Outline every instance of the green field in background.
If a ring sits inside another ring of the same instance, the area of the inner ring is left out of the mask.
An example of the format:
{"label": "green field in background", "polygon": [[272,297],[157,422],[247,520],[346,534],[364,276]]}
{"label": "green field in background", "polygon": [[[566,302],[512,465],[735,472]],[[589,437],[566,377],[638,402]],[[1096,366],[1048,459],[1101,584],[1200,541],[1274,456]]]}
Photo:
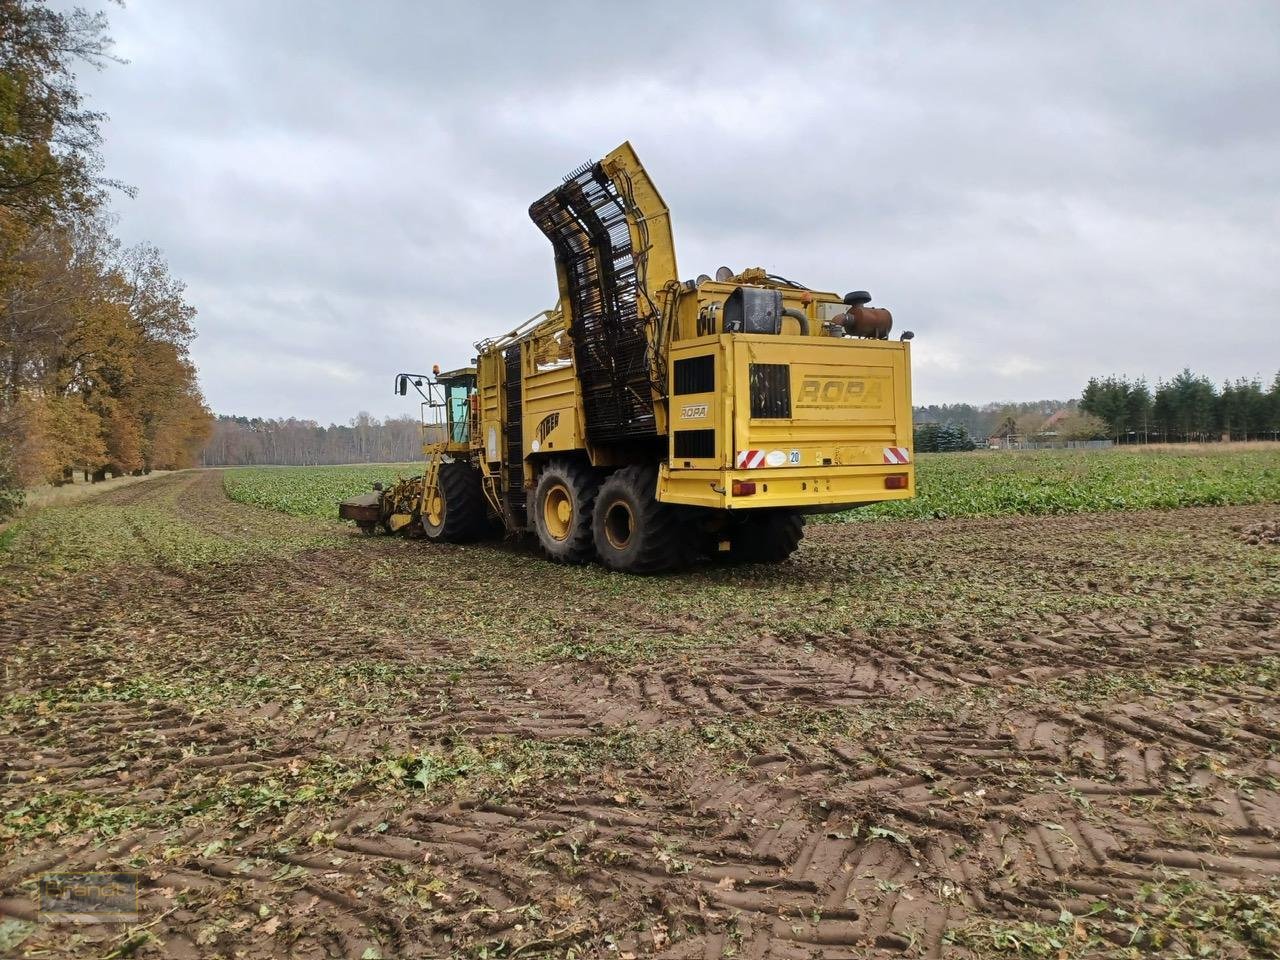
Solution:
{"label": "green field in background", "polygon": [[[917,460],[917,496],[914,500],[877,504],[835,515],[815,517],[815,521],[836,522],[876,519],[919,519],[1019,514],[1032,515],[1280,502],[1280,445],[1267,444],[1248,447],[1128,448],[1104,450],[923,454]],[[302,516],[335,517],[338,500],[370,490],[373,481],[387,482],[422,472],[419,463],[306,467],[236,468],[226,470],[223,483],[231,499]]]}
{"label": "green field in background", "polygon": [[224,488],[232,500],[277,510],[297,516],[312,516],[336,519],[338,502],[349,497],[370,491],[373,483],[378,481],[388,484],[402,477],[416,476],[422,472],[423,464],[419,463],[343,465],[335,466],[230,468],[224,474]]}
{"label": "green field in background", "polygon": [[987,451],[969,453],[921,454],[917,464],[917,497],[908,501],[886,502],[831,516],[832,521],[1057,514],[1241,504],[1280,501],[1280,445],[1268,443],[1251,447],[1121,448],[1098,450]]}

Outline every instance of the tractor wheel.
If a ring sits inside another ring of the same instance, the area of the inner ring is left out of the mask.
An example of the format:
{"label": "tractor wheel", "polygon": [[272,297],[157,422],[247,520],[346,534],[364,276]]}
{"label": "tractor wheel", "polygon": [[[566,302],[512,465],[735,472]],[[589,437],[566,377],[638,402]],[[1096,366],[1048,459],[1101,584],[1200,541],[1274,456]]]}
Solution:
{"label": "tractor wheel", "polygon": [[423,505],[421,525],[426,538],[433,542],[463,543],[483,538],[487,528],[486,503],[482,488],[480,474],[469,465],[461,462],[444,463],[439,467],[437,491]]}
{"label": "tractor wheel", "polygon": [[657,472],[653,467],[631,466],[616,471],[602,483],[596,500],[593,518],[593,533],[596,552],[602,564],[612,570],[634,573],[653,573],[683,566],[691,560],[693,541],[677,507],[656,500]]}
{"label": "tractor wheel", "polygon": [[549,558],[558,562],[582,564],[589,562],[594,556],[592,525],[594,506],[600,482],[594,471],[585,464],[569,460],[554,460],[543,470],[536,485],[530,510],[540,545]]}
{"label": "tractor wheel", "polygon": [[745,563],[776,563],[787,559],[797,548],[804,534],[804,518],[799,512],[783,509],[748,513],[735,524],[730,536],[730,559]]}

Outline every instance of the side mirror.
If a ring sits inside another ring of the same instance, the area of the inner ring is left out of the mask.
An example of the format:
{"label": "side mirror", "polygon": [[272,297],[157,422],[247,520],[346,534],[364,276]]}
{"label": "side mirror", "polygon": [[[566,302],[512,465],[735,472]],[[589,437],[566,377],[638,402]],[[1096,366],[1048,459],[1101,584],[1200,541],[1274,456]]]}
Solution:
{"label": "side mirror", "polygon": [[396,392],[401,396],[407,395],[408,379],[406,376],[402,375],[397,378],[397,383]]}

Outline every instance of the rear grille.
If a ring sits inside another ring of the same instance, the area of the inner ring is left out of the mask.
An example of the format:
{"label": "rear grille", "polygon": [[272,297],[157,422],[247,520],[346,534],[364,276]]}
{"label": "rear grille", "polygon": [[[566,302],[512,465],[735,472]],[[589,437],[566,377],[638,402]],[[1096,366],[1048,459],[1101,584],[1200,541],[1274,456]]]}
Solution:
{"label": "rear grille", "polygon": [[534,203],[530,208],[531,219],[551,242],[565,281],[577,371],[580,379],[586,432],[590,440],[598,444],[657,435],[645,332],[646,320],[638,309],[638,274],[643,272],[644,251],[635,252],[623,199],[599,162],[574,171],[564,184]]}
{"label": "rear grille", "polygon": [[715,356],[710,354],[677,360],[674,364],[674,394],[679,395],[710,392],[715,390]]}
{"label": "rear grille", "polygon": [[790,373],[788,364],[761,364],[751,363],[749,367],[749,380],[751,407],[751,417],[757,419],[776,419],[791,418]]}
{"label": "rear grille", "polygon": [[679,430],[674,432],[674,457],[678,459],[683,458],[715,458],[716,432],[713,428],[699,430]]}

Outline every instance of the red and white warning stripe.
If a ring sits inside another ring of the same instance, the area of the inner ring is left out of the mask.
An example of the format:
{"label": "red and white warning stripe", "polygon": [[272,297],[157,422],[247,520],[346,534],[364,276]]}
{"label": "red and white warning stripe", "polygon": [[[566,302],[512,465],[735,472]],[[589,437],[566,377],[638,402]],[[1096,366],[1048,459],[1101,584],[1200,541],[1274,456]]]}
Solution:
{"label": "red and white warning stripe", "polygon": [[910,456],[907,448],[901,447],[889,447],[883,449],[883,462],[886,464],[906,464],[910,462]]}
{"label": "red and white warning stripe", "polygon": [[766,451],[762,450],[742,450],[737,452],[736,459],[736,465],[738,469],[754,469],[764,465],[766,456]]}

